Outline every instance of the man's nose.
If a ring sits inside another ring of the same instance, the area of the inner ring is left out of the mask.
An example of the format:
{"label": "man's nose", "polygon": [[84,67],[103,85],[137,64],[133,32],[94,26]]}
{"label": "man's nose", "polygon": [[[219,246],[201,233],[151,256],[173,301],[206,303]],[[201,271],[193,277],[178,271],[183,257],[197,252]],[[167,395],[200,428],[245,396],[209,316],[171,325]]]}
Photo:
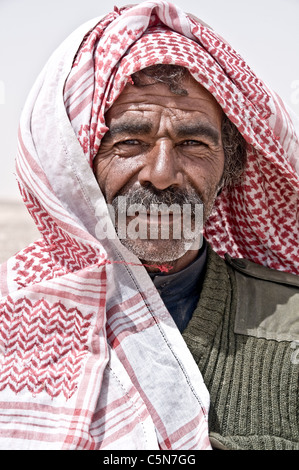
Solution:
{"label": "man's nose", "polygon": [[173,185],[177,186],[181,186],[183,182],[183,175],[181,169],[181,165],[178,159],[177,153],[173,147],[172,142],[165,139],[161,139],[155,143],[154,147],[149,151],[147,152],[145,164],[140,171],[138,176],[139,182],[142,185],[150,183],[159,190],[163,190]]}

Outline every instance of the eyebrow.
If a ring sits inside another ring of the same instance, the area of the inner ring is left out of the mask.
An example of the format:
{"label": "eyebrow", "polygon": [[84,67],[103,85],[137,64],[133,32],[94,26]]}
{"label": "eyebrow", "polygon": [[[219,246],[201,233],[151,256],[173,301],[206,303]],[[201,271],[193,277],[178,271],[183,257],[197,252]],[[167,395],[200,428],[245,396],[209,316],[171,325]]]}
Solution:
{"label": "eyebrow", "polygon": [[145,134],[149,133],[152,129],[153,128],[152,123],[148,122],[122,122],[124,123],[119,123],[111,126],[107,134],[111,136],[112,137],[116,135],[120,135],[125,133],[136,134],[136,135]]}
{"label": "eyebrow", "polygon": [[220,141],[220,134],[216,128],[209,124],[201,123],[192,123],[188,124],[182,124],[176,129],[176,133],[178,137],[182,138],[189,137],[200,136],[209,138],[215,145],[218,145]]}

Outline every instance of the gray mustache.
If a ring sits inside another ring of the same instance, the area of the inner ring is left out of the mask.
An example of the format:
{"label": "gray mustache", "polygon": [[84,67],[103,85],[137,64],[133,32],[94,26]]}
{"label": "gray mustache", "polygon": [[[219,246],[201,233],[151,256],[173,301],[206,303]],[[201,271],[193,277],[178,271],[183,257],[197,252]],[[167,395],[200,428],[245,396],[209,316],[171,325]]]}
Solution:
{"label": "gray mustache", "polygon": [[202,199],[198,193],[192,188],[184,190],[170,187],[164,190],[158,190],[153,187],[141,187],[136,189],[129,189],[127,192],[123,191],[116,196],[112,201],[112,205],[115,209],[119,209],[118,204],[118,196],[126,197],[126,206],[137,204],[141,204],[147,211],[150,211],[152,205],[165,205],[168,207],[174,204],[182,207],[188,203],[191,207],[191,213],[194,213],[196,205],[202,205],[203,203]]}

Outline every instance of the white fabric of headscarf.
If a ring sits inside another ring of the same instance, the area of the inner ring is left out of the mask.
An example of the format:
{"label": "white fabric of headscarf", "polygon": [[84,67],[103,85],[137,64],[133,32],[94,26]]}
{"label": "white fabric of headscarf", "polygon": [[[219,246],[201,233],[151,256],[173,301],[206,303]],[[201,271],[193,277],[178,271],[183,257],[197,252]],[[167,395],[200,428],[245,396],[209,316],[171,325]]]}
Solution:
{"label": "white fabric of headscarf", "polygon": [[106,130],[104,115],[120,93],[134,71],[155,63],[173,63],[186,66],[195,79],[209,90],[248,142],[248,164],[243,184],[221,194],[206,228],[206,236],[219,255],[227,252],[233,256],[242,256],[277,269],[298,273],[298,139],[284,105],[253,73],[237,53],[212,30],[166,1],[157,0],[114,11],[102,19],[96,19],[76,30],[54,53],[39,76],[29,96],[21,118],[17,162],[17,175],[24,201],[42,235],[40,240],[26,248],[1,266],[0,353],[1,448],[108,449],[210,449],[207,420],[209,397],[198,368],[145,270],[136,258],[123,247],[117,238],[99,241],[96,236],[98,224],[107,223],[113,232],[106,205],[92,170],[92,162]]}

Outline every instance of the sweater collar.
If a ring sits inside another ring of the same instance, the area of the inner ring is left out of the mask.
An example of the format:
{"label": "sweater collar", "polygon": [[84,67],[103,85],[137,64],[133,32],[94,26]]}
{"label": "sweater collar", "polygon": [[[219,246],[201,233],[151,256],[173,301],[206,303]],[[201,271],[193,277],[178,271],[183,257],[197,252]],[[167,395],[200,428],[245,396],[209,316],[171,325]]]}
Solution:
{"label": "sweater collar", "polygon": [[194,340],[206,347],[214,338],[218,327],[223,318],[224,312],[231,300],[231,281],[225,261],[217,254],[213,251],[208,243],[207,254],[207,260],[206,271],[200,296],[199,301],[191,319],[183,334],[185,341],[191,344]]}

